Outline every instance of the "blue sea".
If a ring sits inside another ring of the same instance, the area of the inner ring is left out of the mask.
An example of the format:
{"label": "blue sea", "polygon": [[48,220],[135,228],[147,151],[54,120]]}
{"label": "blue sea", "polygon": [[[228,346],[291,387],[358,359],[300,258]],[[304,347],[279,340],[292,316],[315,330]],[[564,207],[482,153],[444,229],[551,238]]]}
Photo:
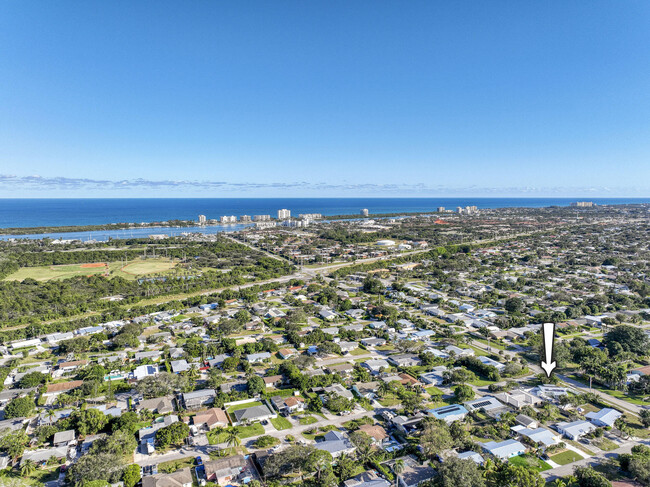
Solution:
{"label": "blue sea", "polygon": [[[451,209],[461,206],[474,205],[481,208],[568,206],[571,202],[587,198],[462,198],[251,198],[123,199],[0,199],[0,228],[19,227],[94,225],[125,222],[153,222],[171,220],[197,220],[199,214],[206,215],[208,219],[217,219],[223,215],[246,215],[267,214],[275,217],[278,209],[287,208],[294,216],[303,213],[320,213],[325,216],[349,214],[358,214],[362,208],[367,208],[371,214],[418,212],[432,212],[441,206]],[[159,229],[145,228],[133,230],[96,232],[72,232],[23,236],[17,238],[74,238],[102,240],[134,236],[144,236],[155,233],[178,234],[190,231],[201,231],[205,233],[214,233],[239,229],[243,225],[228,225],[191,228]],[[650,198],[597,198],[588,200],[600,205],[607,204],[621,204],[650,203]],[[9,235],[0,237],[4,239],[13,237]]]}

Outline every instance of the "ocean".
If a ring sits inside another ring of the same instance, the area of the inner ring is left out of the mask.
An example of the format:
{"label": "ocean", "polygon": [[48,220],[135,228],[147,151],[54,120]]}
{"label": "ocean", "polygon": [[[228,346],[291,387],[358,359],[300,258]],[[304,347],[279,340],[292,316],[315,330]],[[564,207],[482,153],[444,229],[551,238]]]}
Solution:
{"label": "ocean", "polygon": [[[266,214],[276,217],[278,209],[287,208],[296,216],[301,213],[320,213],[325,216],[349,214],[358,214],[362,208],[367,208],[371,214],[413,212],[432,212],[441,206],[451,209],[461,206],[475,205],[479,208],[567,206],[573,201],[587,199],[597,204],[619,204],[650,203],[650,198],[480,198],[465,197],[461,198],[215,198],[151,199],[147,198],[113,199],[0,199],[0,228],[91,225],[126,222],[151,222],[171,220],[197,220],[199,213],[210,219],[216,219],[224,215],[249,215]],[[194,230],[190,228],[164,229],[145,228],[136,230],[97,232],[67,232],[47,235],[54,238],[74,238],[104,240],[110,237],[123,238],[130,236],[144,236],[155,233],[177,234]],[[244,227],[237,225],[205,227],[202,231],[210,233],[235,230]],[[18,238],[41,238],[46,235],[20,236]],[[5,239],[13,237],[5,235],[0,238]]]}

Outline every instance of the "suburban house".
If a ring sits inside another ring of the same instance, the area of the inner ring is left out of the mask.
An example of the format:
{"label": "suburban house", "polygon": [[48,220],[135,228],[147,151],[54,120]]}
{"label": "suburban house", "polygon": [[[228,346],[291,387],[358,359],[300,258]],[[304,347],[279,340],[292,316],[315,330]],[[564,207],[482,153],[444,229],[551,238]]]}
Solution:
{"label": "suburban house", "polygon": [[76,438],[75,434],[75,430],[68,430],[64,431],[61,431],[54,434],[53,441],[53,446],[58,448],[59,447],[66,447],[75,442]]}
{"label": "suburban house", "polygon": [[297,355],[298,353],[296,349],[294,348],[285,348],[278,350],[278,354],[281,359],[285,360],[293,357]]}
{"label": "suburban house", "polygon": [[430,372],[425,373],[420,376],[420,380],[426,384],[435,386],[442,385],[444,381],[443,373],[447,370],[447,366],[437,366],[433,368]]}
{"label": "suburban house", "polygon": [[273,413],[266,405],[258,405],[236,410],[230,413],[234,425],[236,426],[250,422],[261,421],[277,417],[277,414]]}
{"label": "suburban house", "polygon": [[351,375],[355,367],[351,364],[346,363],[344,364],[335,365],[327,367],[327,372],[331,374],[338,374],[343,377],[347,377]]}
{"label": "suburban house", "polygon": [[76,361],[62,362],[58,364],[57,369],[53,373],[53,377],[60,377],[66,374],[72,373],[79,368],[88,365],[88,360],[78,360]]}
{"label": "suburban house", "polygon": [[427,410],[427,413],[437,419],[443,420],[448,424],[458,420],[462,420],[468,413],[468,411],[463,405],[457,404],[453,404],[455,405],[444,406],[437,408]]}
{"label": "suburban house", "polygon": [[511,405],[517,408],[520,408],[526,405],[535,405],[541,403],[542,399],[536,395],[522,389],[521,389],[501,393],[494,395],[497,399],[506,404]]}
{"label": "suburban house", "polygon": [[390,364],[386,360],[380,359],[371,359],[362,363],[362,366],[368,369],[373,375],[377,375],[382,372],[390,368]]}
{"label": "suburban house", "polygon": [[483,457],[478,453],[470,450],[470,451],[465,452],[458,454],[458,459],[465,460],[471,460],[475,462],[475,463],[479,465],[483,465],[484,461]]}
{"label": "suburban house", "polygon": [[548,429],[540,427],[534,429],[526,428],[520,425],[511,427],[511,431],[520,436],[527,438],[531,441],[540,445],[545,448],[556,444],[559,442],[556,436]]}
{"label": "suburban house", "polygon": [[49,397],[56,396],[63,393],[66,393],[79,387],[83,384],[83,380],[77,380],[73,381],[61,383],[48,384],[46,391],[43,395],[45,397]]}
{"label": "suburban house", "polygon": [[604,408],[599,411],[587,413],[585,416],[590,422],[599,427],[613,427],[616,420],[622,416],[622,413],[614,409],[610,408]]}
{"label": "suburban house", "polygon": [[156,376],[159,372],[159,365],[144,364],[146,365],[141,365],[135,368],[131,373],[132,378],[138,381],[146,377],[151,376]]}
{"label": "suburban house", "polygon": [[261,352],[259,353],[249,354],[246,356],[246,360],[251,364],[260,363],[271,358],[271,354],[268,352]]}
{"label": "suburban house", "polygon": [[357,342],[349,341],[340,341],[336,344],[341,348],[342,353],[349,353],[358,348],[359,344]]}
{"label": "suburban house", "polygon": [[263,376],[263,380],[267,389],[277,388],[279,386],[283,383],[284,379],[282,375],[274,375],[276,376],[264,377]]}
{"label": "suburban house", "polygon": [[595,425],[587,421],[583,420],[580,420],[572,422],[561,422],[556,424],[556,429],[562,434],[568,438],[573,440],[577,440],[581,437],[590,432],[596,429]]}
{"label": "suburban house", "polygon": [[378,338],[375,337],[371,338],[365,338],[360,340],[360,342],[363,346],[368,347],[373,347],[382,346],[386,344],[386,340],[382,338]]}
{"label": "suburban house", "polygon": [[520,455],[526,452],[526,447],[518,441],[513,439],[511,439],[498,442],[490,441],[481,445],[484,451],[493,455],[494,456],[503,460],[507,460],[512,457]]}
{"label": "suburban house", "polygon": [[157,419],[151,426],[143,428],[138,431],[138,436],[141,448],[147,453],[152,454],[155,450],[154,444],[156,432],[160,429],[170,425],[178,421],[178,416],[174,415],[168,415]]}
{"label": "suburban house", "polygon": [[275,408],[283,415],[289,415],[300,411],[304,411],[305,407],[305,401],[302,397],[294,396],[286,397],[278,396],[274,396],[271,400]]}
{"label": "suburban house", "polygon": [[353,384],[352,389],[358,396],[363,398],[370,399],[374,398],[378,390],[379,382],[368,382],[364,383],[357,383]]}
{"label": "suburban house", "polygon": [[195,391],[182,394],[183,403],[187,409],[199,408],[199,407],[213,403],[217,392],[213,389],[203,389],[201,390]]}
{"label": "suburban house", "polygon": [[503,409],[510,409],[505,406],[493,396],[484,396],[464,403],[464,406],[470,411],[477,410],[487,412]]}
{"label": "suburban house", "polygon": [[185,359],[183,359],[179,360],[171,361],[171,369],[173,373],[179,374],[179,373],[188,371],[191,367],[190,366]]}
{"label": "suburban house", "polygon": [[421,360],[419,359],[418,355],[414,354],[401,354],[399,355],[393,355],[388,357],[388,361],[394,365],[398,367],[408,367],[417,366],[421,364]]}
{"label": "suburban house", "polygon": [[201,427],[205,426],[209,430],[210,430],[216,427],[226,427],[229,423],[226,412],[221,408],[211,408],[206,411],[197,413],[192,419],[194,425]]}
{"label": "suburban house", "polygon": [[359,427],[357,431],[368,434],[373,440],[373,443],[377,445],[381,445],[389,436],[383,427],[379,425],[374,425],[366,424]]}
{"label": "suburban house", "polygon": [[204,468],[207,481],[222,485],[228,485],[230,482],[237,481],[247,467],[247,459],[242,455],[235,455],[216,460],[206,461],[204,464]]}
{"label": "suburban house", "polygon": [[325,434],[323,440],[318,442],[314,445],[317,449],[327,451],[335,458],[343,454],[350,454],[356,449],[345,433],[334,430]]}
{"label": "suburban house", "polygon": [[164,396],[156,398],[148,399],[139,401],[135,406],[135,409],[138,411],[145,409],[160,414],[166,414],[174,411],[174,400],[173,396]]}
{"label": "suburban house", "polygon": [[193,478],[191,468],[186,467],[169,474],[160,473],[143,477],[142,480],[142,487],[192,487],[193,483]]}

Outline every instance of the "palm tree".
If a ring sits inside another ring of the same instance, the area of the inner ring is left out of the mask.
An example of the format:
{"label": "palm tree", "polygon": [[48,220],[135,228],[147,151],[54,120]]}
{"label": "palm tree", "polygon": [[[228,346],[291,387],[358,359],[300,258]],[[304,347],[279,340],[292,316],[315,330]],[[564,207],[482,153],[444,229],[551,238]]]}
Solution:
{"label": "palm tree", "polygon": [[385,381],[381,381],[381,382],[378,387],[378,393],[380,397],[383,397],[392,391],[390,384]]}
{"label": "palm tree", "polygon": [[397,483],[397,487],[401,486],[400,485],[400,474],[404,471],[405,467],[405,465],[403,459],[397,459],[394,464],[393,466],[393,470],[396,475]]}
{"label": "palm tree", "polygon": [[567,487],[567,485],[564,481],[560,479],[556,479],[553,485],[553,487]]}
{"label": "palm tree", "polygon": [[191,368],[188,371],[187,376],[190,383],[193,387],[195,385],[197,380],[199,377],[199,372],[195,364],[192,364]]}
{"label": "palm tree", "polygon": [[233,453],[235,452],[237,447],[241,446],[241,441],[238,435],[238,428],[232,426],[227,432],[226,441],[227,445],[231,448]]}
{"label": "palm tree", "polygon": [[21,475],[24,477],[28,476],[35,471],[37,467],[34,461],[28,459],[22,462],[20,470],[21,471]]}

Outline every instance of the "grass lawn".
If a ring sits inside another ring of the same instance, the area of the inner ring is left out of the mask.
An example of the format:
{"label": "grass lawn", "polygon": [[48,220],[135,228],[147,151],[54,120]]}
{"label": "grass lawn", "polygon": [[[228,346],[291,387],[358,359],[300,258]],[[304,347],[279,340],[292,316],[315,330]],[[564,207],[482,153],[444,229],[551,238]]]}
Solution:
{"label": "grass lawn", "polygon": [[430,394],[431,395],[443,395],[443,391],[438,388],[434,386],[430,386],[432,387],[426,388],[426,392]]}
{"label": "grass lawn", "polygon": [[595,455],[595,453],[585,447],[580,443],[576,441],[572,440],[564,440],[574,446],[580,450],[591,456]]}
{"label": "grass lawn", "polygon": [[160,472],[167,473],[172,473],[183,468],[193,466],[195,462],[193,457],[186,458],[164,462],[158,464],[158,468]]}
{"label": "grass lawn", "polygon": [[387,351],[394,350],[395,347],[394,346],[389,344],[384,344],[386,345],[377,346],[376,345],[375,350],[383,351]]}
{"label": "grass lawn", "polygon": [[523,466],[532,470],[539,472],[551,469],[552,467],[547,463],[535,456],[525,454],[510,458],[508,462],[515,465]]}
{"label": "grass lawn", "polygon": [[400,400],[398,398],[392,397],[386,397],[384,398],[378,399],[378,401],[382,406],[387,407],[396,406],[394,405],[400,404]]}
{"label": "grass lawn", "polygon": [[265,432],[264,427],[259,423],[253,423],[252,425],[246,426],[241,426],[237,427],[239,432],[238,436],[243,439],[246,438],[250,438],[250,437],[263,435]]}
{"label": "grass lawn", "polygon": [[299,423],[302,425],[308,425],[313,424],[318,422],[318,419],[313,416],[304,416],[299,419]]}
{"label": "grass lawn", "polygon": [[40,281],[57,280],[80,276],[101,275],[108,273],[109,277],[119,276],[128,279],[135,279],[136,277],[154,273],[160,273],[165,272],[173,268],[176,264],[167,259],[148,259],[143,261],[137,260],[130,263],[123,267],[123,263],[119,261],[115,262],[109,262],[44,266],[28,267],[24,267],[12,274],[6,277],[6,280],[22,280],[30,278]]}
{"label": "grass lawn", "polygon": [[[502,350],[506,350],[507,347],[503,345],[503,344],[496,340],[490,340],[489,345],[490,348],[495,349]],[[481,338],[474,338],[475,341],[479,342],[487,347],[488,343],[487,339]]]}
{"label": "grass lawn", "polygon": [[270,421],[275,428],[275,429],[279,431],[287,429],[290,429],[292,426],[291,422],[284,417],[280,416],[276,417],[278,418],[270,418]]}
{"label": "grass lawn", "polygon": [[478,378],[479,379],[470,382],[470,384],[474,385],[478,387],[489,386],[489,385],[494,383],[494,381],[491,381]]}
{"label": "grass lawn", "polygon": [[348,353],[351,355],[365,355],[369,353],[368,351],[360,348],[357,348]]}
{"label": "grass lawn", "polygon": [[596,446],[602,450],[607,451],[611,451],[616,449],[619,447],[616,443],[612,441],[607,438],[600,438],[596,440],[593,440],[593,442]]}
{"label": "grass lawn", "polygon": [[549,456],[550,460],[560,465],[565,465],[582,459],[582,457],[577,453],[571,450],[566,450],[562,452],[554,455]]}
{"label": "grass lawn", "polygon": [[227,412],[231,413],[235,411],[251,407],[264,405],[262,403],[262,402],[257,401],[253,401],[247,403],[235,405],[228,407]]}
{"label": "grass lawn", "polygon": [[[42,486],[45,482],[49,482],[57,480],[59,475],[59,467],[57,466],[55,467],[37,468],[35,471],[24,477],[16,472],[18,478],[22,479],[24,483],[36,486]],[[9,476],[13,476],[15,471],[11,471]],[[20,486],[20,483],[16,484]]]}

